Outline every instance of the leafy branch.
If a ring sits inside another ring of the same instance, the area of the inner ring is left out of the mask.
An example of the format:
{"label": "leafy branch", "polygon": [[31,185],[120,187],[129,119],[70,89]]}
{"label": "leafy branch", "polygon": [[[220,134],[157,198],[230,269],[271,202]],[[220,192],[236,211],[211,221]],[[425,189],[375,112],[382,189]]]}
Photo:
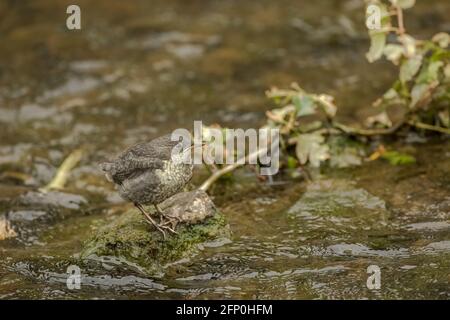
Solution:
{"label": "leafy branch", "polygon": [[[338,109],[331,96],[306,93],[298,84],[293,84],[289,90],[273,88],[265,94],[279,107],[267,112],[268,125],[279,128],[288,139],[290,145],[296,145],[295,152],[300,165],[308,164],[318,167],[327,160],[333,160],[333,145],[329,142],[336,141],[335,136],[352,137],[357,139],[365,137],[393,135],[400,130],[410,131],[415,129],[450,134],[449,112],[450,108],[450,53],[448,49],[450,37],[447,33],[440,32],[427,41],[417,40],[406,32],[403,16],[403,10],[413,7],[416,1],[411,0],[394,0],[386,1],[372,0],[369,4],[376,4],[380,10],[381,25],[379,29],[369,31],[371,46],[366,56],[369,62],[374,62],[384,57],[400,68],[398,79],[384,95],[373,103],[380,113],[365,119],[364,126],[356,127],[337,122],[335,115]],[[394,124],[390,117],[392,106],[400,106],[404,111],[401,119]],[[352,163],[357,163],[352,156]],[[339,165],[346,165],[339,161]],[[395,27],[392,20],[396,21]]]}
{"label": "leafy branch", "polygon": [[[372,0],[368,2],[377,6],[380,10],[381,25],[379,29],[369,31],[371,45],[366,56],[370,64],[384,57],[398,67],[398,78],[382,97],[372,103],[379,113],[366,119],[363,126],[356,127],[338,122],[335,118],[338,109],[331,95],[308,93],[294,82],[289,89],[281,89],[274,87],[266,92],[266,96],[275,104],[275,108],[266,112],[267,121],[266,127],[279,129],[282,136],[280,142],[285,160],[284,164],[289,168],[301,167],[307,165],[318,167],[325,163],[338,167],[344,167],[361,164],[363,160],[371,161],[381,157],[394,164],[412,163],[411,156],[401,154],[395,151],[388,151],[381,145],[367,158],[365,153],[368,139],[375,136],[392,136],[401,130],[408,131],[419,130],[450,134],[450,35],[443,32],[438,33],[429,40],[418,40],[408,34],[404,22],[403,11],[414,6],[415,0]],[[205,190],[221,176],[234,170],[241,165],[229,165],[218,170],[200,187]],[[393,106],[401,107],[404,111],[401,119],[395,123],[389,118]],[[257,150],[252,156],[263,150]]]}

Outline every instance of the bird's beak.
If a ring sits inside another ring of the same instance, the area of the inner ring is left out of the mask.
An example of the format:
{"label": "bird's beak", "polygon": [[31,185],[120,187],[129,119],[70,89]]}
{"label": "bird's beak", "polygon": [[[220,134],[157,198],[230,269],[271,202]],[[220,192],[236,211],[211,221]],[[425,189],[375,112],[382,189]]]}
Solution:
{"label": "bird's beak", "polygon": [[206,142],[202,142],[201,145],[192,144],[192,145],[185,149],[185,151],[192,150],[194,148],[198,147],[202,147],[202,148],[208,144]]}

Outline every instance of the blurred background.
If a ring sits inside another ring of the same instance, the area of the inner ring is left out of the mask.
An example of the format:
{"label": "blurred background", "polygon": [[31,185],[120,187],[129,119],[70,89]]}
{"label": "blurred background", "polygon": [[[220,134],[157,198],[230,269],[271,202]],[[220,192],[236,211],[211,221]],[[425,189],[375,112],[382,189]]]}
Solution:
{"label": "blurred background", "polygon": [[[369,44],[365,22],[365,4],[358,0],[263,0],[253,1],[231,0],[141,0],[75,1],[81,8],[81,30],[66,30],[66,8],[74,1],[56,0],[22,1],[0,0],[0,215],[20,210],[24,222],[42,218],[42,225],[25,225],[17,242],[0,242],[0,297],[126,297],[132,295],[147,297],[214,297],[255,298],[359,297],[367,293],[363,285],[355,284],[355,274],[347,271],[359,263],[348,266],[337,258],[347,249],[339,248],[324,261],[304,259],[299,251],[318,252],[316,240],[324,236],[324,224],[314,234],[290,235],[288,226],[294,222],[278,220],[279,214],[295,201],[303,187],[289,184],[288,191],[278,188],[245,203],[235,194],[248,188],[242,187],[222,201],[237,237],[233,247],[207,253],[184,277],[183,286],[175,282],[178,270],[161,284],[136,276],[132,279],[104,281],[94,277],[92,293],[70,293],[63,290],[64,267],[54,271],[55,263],[76,252],[85,233],[112,218],[122,208],[104,210],[105,204],[119,203],[120,199],[98,170],[96,163],[132,144],[167,133],[176,128],[192,129],[194,120],[231,127],[258,127],[265,122],[265,111],[273,107],[263,93],[272,86],[285,87],[294,81],[310,92],[324,92],[335,96],[339,107],[338,119],[351,122],[373,113],[371,102],[388,88],[397,75],[396,69],[387,62],[368,63],[365,57]],[[428,38],[439,31],[450,32],[450,2],[445,0],[420,1],[404,16],[408,31],[419,38]],[[71,195],[59,194],[45,203],[34,198],[23,201],[23,194],[50,181],[64,158],[72,151],[81,147],[87,150],[80,164],[72,173],[68,185]],[[437,272],[438,284],[432,287],[433,278],[425,278],[421,295],[434,298],[448,296],[448,289],[441,281],[447,279],[448,258]],[[396,238],[380,248],[379,257],[402,256],[404,242],[409,246],[422,236],[416,234],[405,240]],[[373,168],[360,172],[364,184],[380,195],[389,195],[397,183],[375,185],[369,178]],[[417,212],[444,199],[448,202],[448,189],[440,189],[422,197]],[[317,271],[316,277],[306,279],[290,269],[292,276],[282,277],[284,265],[306,265],[305,273]],[[83,209],[84,216],[54,226],[55,213],[49,214],[49,206],[63,218]],[[397,201],[404,212],[412,210],[405,203],[406,195],[418,191],[405,184]],[[401,287],[390,291],[390,297],[409,297],[410,287]],[[324,268],[344,274],[346,280],[338,285]],[[265,227],[249,234],[247,228],[256,222]],[[242,279],[247,279],[246,288],[236,289]],[[437,159],[445,154],[438,148],[434,150]],[[365,256],[363,247],[351,247],[361,253]],[[443,244],[447,254],[450,247],[448,242]],[[35,234],[40,227],[45,236]],[[362,268],[357,274],[366,277]],[[104,216],[85,215],[95,212]],[[422,271],[415,276],[422,280]]]}
{"label": "blurred background", "polygon": [[[93,144],[98,152],[120,150],[125,145],[181,127],[191,129],[194,118],[207,124],[216,123],[232,127],[259,126],[264,120],[264,111],[271,107],[263,92],[271,86],[285,87],[295,81],[310,92],[324,92],[336,96],[341,116],[349,118],[367,115],[371,102],[387,89],[397,74],[389,63],[368,64],[364,56],[369,44],[364,22],[364,2],[357,0],[340,1],[322,0],[313,3],[309,1],[193,1],[77,1],[81,9],[82,30],[66,30],[66,9],[70,1],[43,0],[37,1],[14,1],[2,0],[0,4],[0,107],[1,135],[0,164],[5,153],[20,156],[38,146],[57,157],[57,153],[84,143]],[[429,37],[437,31],[449,31],[450,23],[446,17],[450,4],[446,1],[420,1],[406,16],[408,31],[419,37]],[[47,178],[43,172],[34,176],[41,182]]]}

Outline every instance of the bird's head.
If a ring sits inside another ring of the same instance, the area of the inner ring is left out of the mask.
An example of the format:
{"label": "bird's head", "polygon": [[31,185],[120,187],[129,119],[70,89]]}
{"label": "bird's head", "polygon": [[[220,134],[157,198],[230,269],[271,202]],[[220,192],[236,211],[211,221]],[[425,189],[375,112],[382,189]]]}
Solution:
{"label": "bird's head", "polygon": [[200,143],[192,143],[192,144],[188,146],[183,148],[176,156],[175,155],[176,159],[175,161],[179,161],[188,164],[188,163],[192,165],[194,164],[193,161],[195,153],[199,148],[203,148],[207,144],[203,142]]}

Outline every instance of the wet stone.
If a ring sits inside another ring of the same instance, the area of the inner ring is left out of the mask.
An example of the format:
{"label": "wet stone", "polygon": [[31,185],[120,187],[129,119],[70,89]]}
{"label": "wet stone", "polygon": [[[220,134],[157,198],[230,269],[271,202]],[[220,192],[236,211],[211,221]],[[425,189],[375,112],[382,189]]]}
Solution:
{"label": "wet stone", "polygon": [[80,195],[57,191],[42,192],[36,191],[31,191],[23,195],[19,199],[20,205],[31,206],[42,206],[46,207],[50,206],[57,207],[61,207],[67,209],[80,210],[82,206],[87,204],[87,200],[82,196]]}
{"label": "wet stone", "polygon": [[319,212],[323,214],[328,213],[333,214],[337,209],[348,208],[358,208],[368,210],[386,210],[386,203],[381,199],[373,195],[361,188],[356,188],[349,183],[337,181],[328,180],[326,181],[322,181],[314,182],[302,196],[300,200],[288,211],[291,213],[299,213],[303,215],[307,213],[313,214]]}
{"label": "wet stone", "polygon": [[13,211],[9,212],[8,217],[10,221],[32,221],[37,219],[46,215],[46,212],[41,210],[19,210],[17,211]]}
{"label": "wet stone", "polygon": [[18,193],[13,201],[4,204],[0,201],[1,208],[0,215],[0,240],[11,238],[16,238],[19,242],[28,243],[34,243],[38,235],[46,230],[52,225],[74,215],[80,215],[86,209],[88,202],[83,196],[64,192],[56,191],[43,192],[39,191],[22,191],[22,193]]}
{"label": "wet stone", "polygon": [[293,206],[288,211],[289,215],[298,219],[299,228],[307,233],[314,230],[323,230],[329,233],[352,233],[356,230],[369,230],[382,229],[386,226],[390,214],[386,207],[385,201],[373,195],[364,189],[356,187],[350,182],[338,180],[320,180],[310,184],[307,190]]}
{"label": "wet stone", "polygon": [[[163,239],[162,234],[147,223],[140,212],[135,209],[126,212],[110,224],[95,232],[95,236],[86,242],[80,256],[83,261],[97,261],[103,257],[115,257],[125,261],[130,265],[136,266],[150,274],[160,273],[165,265],[189,256],[197,251],[202,243],[230,237],[230,230],[223,214],[218,211],[207,194],[201,191],[179,193],[160,205],[169,215],[178,217],[181,221],[176,228],[177,234],[167,234],[167,238]],[[146,209],[152,213],[151,208]]]}
{"label": "wet stone", "polygon": [[214,204],[206,193],[201,191],[193,191],[191,192],[185,192],[179,193],[168,199],[161,204],[161,208],[168,216],[176,218],[182,222],[188,224],[194,224],[202,221],[209,217],[211,217],[217,212]]}

